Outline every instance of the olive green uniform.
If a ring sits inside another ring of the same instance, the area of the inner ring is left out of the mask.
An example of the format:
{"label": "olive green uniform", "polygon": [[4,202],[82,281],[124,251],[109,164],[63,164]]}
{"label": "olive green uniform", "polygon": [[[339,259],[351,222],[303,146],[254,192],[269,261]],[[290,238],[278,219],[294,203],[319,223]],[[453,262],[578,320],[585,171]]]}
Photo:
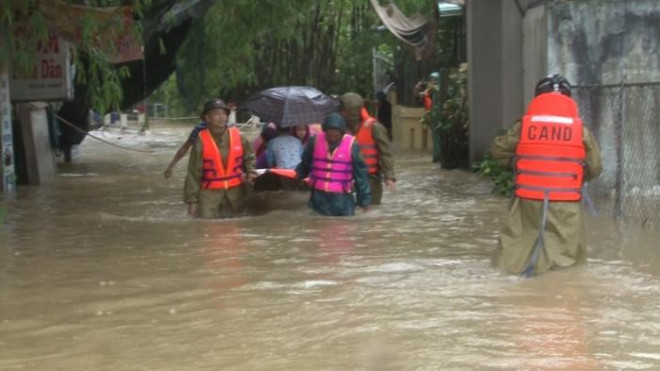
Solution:
{"label": "olive green uniform", "polygon": [[379,159],[380,174],[369,174],[369,183],[371,190],[372,200],[371,204],[376,205],[381,203],[383,191],[383,179],[388,180],[395,180],[394,164],[394,160],[391,147],[391,144],[387,130],[381,123],[375,122],[372,127],[372,135],[377,148]]}
{"label": "olive green uniform", "polygon": [[[184,187],[184,202],[188,203],[197,202],[197,216],[203,218],[215,218],[233,216],[243,211],[246,192],[245,185],[245,181],[239,186],[225,190],[219,189],[201,189],[202,167],[203,163],[202,156],[202,143],[201,138],[198,138],[193,145],[189,160],[187,174]],[[243,148],[244,172],[247,174],[255,170],[255,157],[250,144],[245,137],[241,135],[241,141]],[[229,130],[225,130],[222,136],[212,136],[217,145],[222,157],[223,163],[225,167],[228,159],[229,149]]]}
{"label": "olive green uniform", "polygon": [[[583,209],[580,202],[565,202],[551,201],[548,209],[546,226],[543,236],[543,248],[534,268],[534,273],[541,273],[554,268],[567,267],[584,262],[586,258],[586,232],[584,226]],[[516,196],[509,211],[506,224],[500,234],[496,262],[499,268],[513,274],[519,274],[527,267],[536,240],[540,231],[544,202],[517,198]],[[491,148],[491,154],[500,163],[511,166],[520,135],[521,125],[519,121],[503,135],[495,138]],[[600,153],[596,140],[585,126],[583,132],[583,142],[586,153],[584,175],[585,182],[595,178],[602,172],[602,165]]]}

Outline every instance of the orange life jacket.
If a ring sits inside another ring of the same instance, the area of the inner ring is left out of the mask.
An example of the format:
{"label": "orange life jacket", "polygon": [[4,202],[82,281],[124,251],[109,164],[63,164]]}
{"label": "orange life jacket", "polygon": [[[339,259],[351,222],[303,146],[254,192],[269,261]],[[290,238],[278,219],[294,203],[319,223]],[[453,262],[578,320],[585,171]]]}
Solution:
{"label": "orange life jacket", "polygon": [[543,200],[546,196],[549,201],[580,201],[582,194],[583,174],[585,154],[585,149],[583,143],[583,127],[575,100],[559,93],[547,93],[538,96],[529,104],[527,113],[522,120],[520,140],[516,148],[515,167],[515,195],[521,198],[535,200]]}
{"label": "orange life jacket", "polygon": [[431,97],[428,93],[424,95],[423,100],[423,104],[425,108],[425,111],[431,111],[433,102]]}
{"label": "orange life jacket", "polygon": [[363,120],[356,135],[356,139],[360,148],[363,157],[368,168],[368,173],[371,175],[380,174],[379,155],[375,140],[373,138],[373,127],[377,120],[370,116],[362,113]]}
{"label": "orange life jacket", "polygon": [[203,159],[202,174],[202,189],[229,189],[241,185],[243,181],[243,148],[239,130],[235,128],[228,128],[229,134],[229,149],[228,158],[225,165],[223,161],[222,156],[215,141],[212,137],[208,129],[202,130],[199,135],[202,142],[202,155]]}
{"label": "orange life jacket", "polygon": [[368,111],[365,107],[362,107],[360,111],[360,116],[361,120],[365,120],[371,117]]}

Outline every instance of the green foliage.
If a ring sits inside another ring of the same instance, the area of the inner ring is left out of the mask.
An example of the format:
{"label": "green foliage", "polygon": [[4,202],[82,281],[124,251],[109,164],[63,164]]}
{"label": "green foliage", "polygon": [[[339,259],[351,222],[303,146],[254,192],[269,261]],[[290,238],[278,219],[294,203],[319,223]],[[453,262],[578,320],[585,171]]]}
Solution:
{"label": "green foliage", "polygon": [[495,160],[490,155],[486,155],[483,161],[474,163],[472,169],[476,172],[492,179],[494,183],[493,193],[510,196],[512,194],[514,185],[514,179],[513,172],[509,166],[502,165]]}
{"label": "green foliage", "polygon": [[[202,19],[195,22],[184,44],[177,55],[177,89],[181,105],[171,100],[169,106],[184,106],[189,113],[197,112],[206,99],[219,96],[226,99],[239,100],[258,90],[276,85],[312,85],[327,93],[357,92],[367,96],[371,94],[372,49],[377,49],[391,55],[398,42],[389,32],[378,33],[374,26],[382,24],[367,0],[295,0],[285,1],[257,0],[219,0]],[[396,4],[412,14],[429,6],[428,0],[399,0]],[[177,96],[174,91],[162,92],[162,90],[171,90],[173,86],[169,82],[161,87],[158,94],[174,100]]]}
{"label": "green foliage", "polygon": [[98,112],[107,112],[112,109],[117,107],[122,98],[123,94],[121,83],[121,79],[129,77],[129,73],[128,68],[124,67],[115,69],[108,60],[104,52],[97,48],[88,48],[86,51],[85,69],[76,75],[76,82],[83,85],[86,85],[92,107]]}
{"label": "green foliage", "polygon": [[340,27],[337,52],[335,78],[332,84],[326,88],[338,94],[350,91],[356,92],[366,97],[372,94],[372,69],[373,65],[372,54],[374,49],[390,51],[391,47],[385,43],[394,39],[389,32],[382,34],[375,31],[373,27],[381,23],[371,6],[360,6],[361,2],[351,2],[350,22]]}
{"label": "green foliage", "polygon": [[[43,14],[31,10],[36,5],[36,0],[13,1],[14,0],[0,0],[0,37],[0,66],[6,66],[12,60],[12,69],[20,74],[25,75],[31,72],[34,62],[36,46],[39,41],[45,41],[48,35]],[[17,33],[21,37],[16,37]]]}
{"label": "green foliage", "polygon": [[185,107],[191,112],[196,112],[201,104],[209,98],[221,96],[225,98],[241,86],[255,86],[258,82],[257,73],[261,70],[272,69],[273,65],[259,65],[261,57],[267,52],[282,53],[287,47],[282,41],[294,38],[296,26],[304,17],[306,11],[314,1],[310,0],[294,0],[283,2],[244,0],[220,0],[208,10],[203,19],[194,22],[185,42],[179,51],[177,61],[178,87]]}
{"label": "green foliage", "polygon": [[170,117],[182,117],[189,113],[183,105],[183,101],[179,96],[179,91],[177,87],[177,80],[175,75],[173,74],[157,89],[150,95],[150,100],[152,101],[164,103],[167,107],[167,111]]}
{"label": "green foliage", "polygon": [[[76,83],[85,85],[87,94],[86,98],[95,109],[100,112],[106,112],[118,106],[122,98],[121,80],[128,77],[128,68],[116,68],[108,60],[108,54],[117,51],[106,45],[98,45],[99,35],[121,32],[122,21],[118,15],[114,21],[118,28],[113,30],[103,29],[104,25],[98,24],[92,14],[84,14],[79,21],[80,29],[80,42],[75,46],[74,61],[76,68]],[[37,0],[0,0],[1,15],[0,20],[0,31],[5,42],[0,45],[0,65],[5,65],[10,62],[12,68],[16,73],[23,74],[29,73],[33,66],[38,42],[45,42],[48,36],[46,20]],[[121,6],[125,1],[117,0],[85,0],[85,5],[92,7]],[[137,0],[132,2],[133,12],[139,17],[151,4],[151,0]],[[136,38],[140,38],[141,26],[138,21],[135,26]],[[77,4],[81,1],[67,0],[72,4]],[[22,29],[29,30],[29,32],[18,32]]]}
{"label": "green foliage", "polygon": [[465,19],[464,17],[442,17],[438,21],[434,54],[434,59],[437,66],[444,67],[456,67],[462,62],[466,60],[464,54],[466,51],[460,41]]}
{"label": "green foliage", "polygon": [[440,144],[440,161],[443,168],[468,168],[468,138],[469,128],[467,82],[467,69],[460,69],[451,73],[446,86],[432,86],[431,91],[433,99],[432,109],[424,116],[423,121],[426,125],[432,128]]}

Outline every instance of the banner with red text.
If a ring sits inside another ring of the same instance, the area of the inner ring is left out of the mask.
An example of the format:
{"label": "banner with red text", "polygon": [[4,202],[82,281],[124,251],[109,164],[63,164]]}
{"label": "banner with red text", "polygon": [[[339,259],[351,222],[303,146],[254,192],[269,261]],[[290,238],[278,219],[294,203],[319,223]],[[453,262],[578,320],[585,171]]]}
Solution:
{"label": "banner with red text", "polygon": [[11,75],[11,84],[10,96],[12,101],[38,101],[61,100],[69,100],[73,98],[73,67],[71,63],[71,52],[69,43],[51,32],[46,42],[39,42],[37,46],[37,52],[34,58],[34,65],[28,73],[23,75],[14,70]]}

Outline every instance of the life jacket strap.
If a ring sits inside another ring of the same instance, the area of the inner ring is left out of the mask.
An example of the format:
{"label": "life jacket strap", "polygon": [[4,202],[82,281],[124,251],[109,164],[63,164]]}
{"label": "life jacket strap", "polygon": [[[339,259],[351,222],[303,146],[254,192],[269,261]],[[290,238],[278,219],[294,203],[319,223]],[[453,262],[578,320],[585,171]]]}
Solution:
{"label": "life jacket strap", "polygon": [[530,278],[533,274],[541,252],[544,248],[544,241],[543,237],[547,222],[547,217],[549,206],[549,192],[545,190],[544,194],[542,214],[541,220],[541,224],[539,233],[532,248],[532,251],[530,257],[530,261],[527,267],[523,270],[522,274],[527,278]]}
{"label": "life jacket strap", "polygon": [[581,194],[583,188],[563,187],[557,187],[547,186],[543,187],[539,186],[523,185],[514,185],[514,189],[524,189],[534,191],[548,192],[575,192]]}
{"label": "life jacket strap", "polygon": [[568,157],[549,156],[527,155],[517,155],[513,158],[514,165],[520,160],[536,160],[549,161],[564,162],[568,162],[577,163],[583,166],[586,165],[585,161],[580,159]]}
{"label": "life jacket strap", "polygon": [[201,182],[202,180],[203,188],[205,189],[209,189],[213,182],[223,182],[243,177],[242,176],[242,174],[236,174],[236,175],[225,177],[202,177]]}
{"label": "life jacket strap", "polygon": [[353,174],[353,169],[340,170],[334,169],[322,168],[314,166],[313,165],[312,169],[324,172],[343,173]]}
{"label": "life jacket strap", "polygon": [[570,177],[574,179],[578,179],[578,174],[574,172],[557,172],[547,171],[529,170],[524,169],[515,171],[517,174],[532,175],[550,177],[562,177],[560,178]]}
{"label": "life jacket strap", "polygon": [[318,177],[312,174],[309,178],[309,184],[313,191],[317,182],[324,181],[329,183],[332,182],[341,184],[343,189],[343,193],[349,194],[353,192],[353,180],[340,180],[332,179],[324,177]]}
{"label": "life jacket strap", "polygon": [[334,160],[326,158],[324,158],[314,157],[313,159],[317,161],[322,162],[329,164],[352,164],[352,161],[338,160]]}

